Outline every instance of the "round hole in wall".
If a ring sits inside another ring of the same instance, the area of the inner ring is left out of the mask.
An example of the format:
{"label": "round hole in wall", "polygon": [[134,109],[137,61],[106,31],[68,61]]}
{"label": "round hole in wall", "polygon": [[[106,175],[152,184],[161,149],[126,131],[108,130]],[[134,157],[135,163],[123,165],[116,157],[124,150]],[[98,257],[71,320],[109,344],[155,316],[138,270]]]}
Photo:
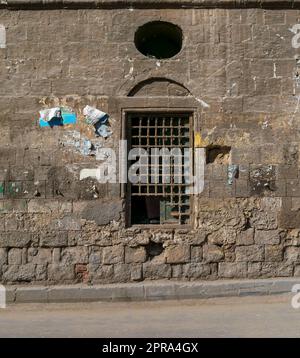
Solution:
{"label": "round hole in wall", "polygon": [[145,24],[138,28],[135,34],[135,43],[136,47],[142,54],[146,56],[151,57],[158,59],[165,59],[170,58],[174,56],[179,53],[182,47],[182,39],[183,37],[181,28],[173,24],[168,22],[158,21],[154,21]]}

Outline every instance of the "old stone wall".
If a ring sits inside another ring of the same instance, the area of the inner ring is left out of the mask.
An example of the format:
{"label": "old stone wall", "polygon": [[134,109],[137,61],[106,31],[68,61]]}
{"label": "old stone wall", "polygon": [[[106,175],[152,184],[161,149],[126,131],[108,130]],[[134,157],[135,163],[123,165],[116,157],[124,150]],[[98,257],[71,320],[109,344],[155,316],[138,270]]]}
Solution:
{"label": "old stone wall", "polygon": [[[2,283],[25,283],[124,282],[148,279],[205,279],[290,276],[300,276],[300,185],[299,162],[300,96],[299,86],[300,54],[300,11],[296,9],[231,8],[147,9],[112,6],[108,9],[6,8],[0,8],[0,23],[3,29],[0,50],[0,276]],[[192,226],[187,228],[143,228],[125,226],[126,207],[122,185],[102,183],[92,178],[79,179],[82,169],[95,168],[104,160],[82,149],[82,141],[90,140],[94,146],[113,148],[118,152],[119,140],[123,137],[124,111],[129,108],[140,109],[187,109],[193,112],[194,130],[201,138],[200,146],[206,147],[205,187],[203,192],[193,198]],[[183,33],[183,46],[181,52],[171,59],[159,60],[142,55],[134,45],[134,33],[140,25],[155,20],[168,21],[179,26]],[[67,104],[77,112],[77,124],[43,129],[38,125],[39,109]],[[82,112],[84,105],[93,105],[109,113],[113,135],[107,139],[95,137],[93,130],[84,122]],[[229,184],[228,175],[230,165],[239,165],[239,174]]]}

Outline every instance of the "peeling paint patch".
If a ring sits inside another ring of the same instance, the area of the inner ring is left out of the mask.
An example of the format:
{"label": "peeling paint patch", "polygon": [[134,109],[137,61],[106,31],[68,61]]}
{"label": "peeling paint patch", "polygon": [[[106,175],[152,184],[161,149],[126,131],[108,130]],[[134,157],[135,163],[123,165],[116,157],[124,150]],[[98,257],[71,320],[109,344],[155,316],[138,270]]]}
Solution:
{"label": "peeling paint patch", "polygon": [[205,147],[209,145],[209,141],[207,139],[203,139],[200,132],[196,132],[194,136],[194,144],[195,148],[200,148]]}
{"label": "peeling paint patch", "polygon": [[4,194],[4,183],[0,182],[0,198],[3,198]]}
{"label": "peeling paint patch", "polygon": [[0,24],[0,48],[6,48],[6,30],[4,25]]}
{"label": "peeling paint patch", "polygon": [[94,178],[98,180],[99,178],[99,169],[82,169],[80,172],[80,180],[82,180],[88,178]]}
{"label": "peeling paint patch", "polygon": [[239,167],[238,165],[231,164],[229,165],[228,166],[228,185],[232,185],[234,181],[234,179],[238,177]]}
{"label": "peeling paint patch", "polygon": [[273,78],[277,78],[277,72],[276,74],[277,69],[275,61],[273,64]]}
{"label": "peeling paint patch", "polygon": [[97,154],[99,150],[102,146],[102,145],[96,138],[93,142],[89,139],[83,136],[80,132],[76,131],[65,131],[64,135],[60,141],[60,144],[64,147],[68,148],[81,154],[85,156],[96,156],[97,161]]}
{"label": "peeling paint patch", "polygon": [[269,123],[267,119],[266,122],[265,120],[262,124],[262,129],[265,129],[269,127]]}
{"label": "peeling paint patch", "polygon": [[279,35],[281,34],[276,34],[276,36],[282,40],[284,40],[284,37],[282,36]]}
{"label": "peeling paint patch", "polygon": [[300,40],[300,31],[299,33],[300,28],[300,24],[296,24],[291,28],[289,29],[291,32],[295,34],[292,39],[292,47],[297,49],[298,48],[300,47],[299,38]]}
{"label": "peeling paint patch", "polygon": [[204,101],[196,97],[194,97],[196,101],[200,103],[204,108],[208,108],[211,106],[208,104]]}
{"label": "peeling paint patch", "polygon": [[257,167],[253,168],[250,172],[250,183],[251,191],[252,195],[263,195],[264,191],[273,191],[276,189],[275,182],[276,179],[275,174],[275,167],[272,165],[258,165]]}
{"label": "peeling paint patch", "polygon": [[131,66],[129,71],[128,74],[125,75],[126,80],[127,78],[132,77],[133,72],[134,70],[134,68],[135,67]]}

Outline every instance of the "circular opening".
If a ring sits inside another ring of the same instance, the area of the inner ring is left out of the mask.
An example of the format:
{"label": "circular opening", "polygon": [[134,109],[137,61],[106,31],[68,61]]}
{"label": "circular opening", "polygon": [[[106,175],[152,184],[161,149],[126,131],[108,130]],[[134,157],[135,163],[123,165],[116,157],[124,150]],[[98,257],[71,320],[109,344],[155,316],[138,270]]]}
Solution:
{"label": "circular opening", "polygon": [[165,59],[170,58],[174,56],[179,53],[182,47],[182,30],[177,26],[171,23],[159,21],[153,21],[145,24],[138,28],[135,34],[135,44],[137,49],[144,55],[149,57],[153,57],[157,59]]}

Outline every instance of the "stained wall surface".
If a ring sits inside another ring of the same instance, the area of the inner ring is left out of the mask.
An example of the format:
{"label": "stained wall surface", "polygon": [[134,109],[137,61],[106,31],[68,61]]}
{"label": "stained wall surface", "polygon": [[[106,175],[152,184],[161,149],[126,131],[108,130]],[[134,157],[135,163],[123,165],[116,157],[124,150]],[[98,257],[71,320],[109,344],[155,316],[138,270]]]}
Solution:
{"label": "stained wall surface", "polygon": [[[116,7],[108,9],[0,9],[0,158],[0,276],[2,282],[25,283],[124,282],[148,279],[187,279],[252,278],[300,275],[300,195],[299,160],[300,98],[300,10],[247,8],[235,9],[154,9],[120,8]],[[193,197],[193,213],[189,228],[143,228],[125,225],[126,203],[122,186],[117,183],[100,183],[95,177],[80,178],[81,170],[94,169],[110,158],[100,157],[85,149],[85,141],[90,141],[95,148],[113,148],[117,153],[126,128],[125,110],[175,110],[179,108],[193,112],[194,132],[201,137],[201,145],[207,152],[229,147],[229,156],[219,156],[205,165],[205,191]],[[179,26],[183,33],[183,47],[179,54],[169,59],[159,60],[142,55],[135,47],[134,35],[138,27],[148,22],[157,20],[170,22]],[[56,106],[69,106],[77,113],[77,124],[48,128],[39,126],[39,110]],[[82,110],[88,104],[109,113],[113,135],[108,138],[96,138],[92,127],[84,121]],[[232,184],[228,183],[228,165],[238,165],[239,173]]]}

